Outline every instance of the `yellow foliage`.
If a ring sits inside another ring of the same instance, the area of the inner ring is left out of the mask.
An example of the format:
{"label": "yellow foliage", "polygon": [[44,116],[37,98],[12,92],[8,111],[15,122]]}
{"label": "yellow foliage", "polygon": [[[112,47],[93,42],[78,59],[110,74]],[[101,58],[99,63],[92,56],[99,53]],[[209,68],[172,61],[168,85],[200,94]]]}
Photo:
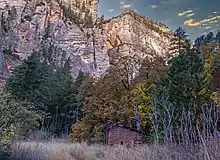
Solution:
{"label": "yellow foliage", "polygon": [[[152,87],[152,85],[149,85],[147,88],[145,84],[140,83],[136,85],[136,89],[133,90],[133,94],[135,95],[133,101],[134,101],[133,103],[135,104],[135,101],[138,101],[139,116],[140,116],[141,122],[142,127],[146,128],[147,127],[152,127],[148,125],[152,123],[151,122],[150,119],[149,114],[152,110],[152,100],[150,95],[149,92]],[[135,113],[132,114],[135,115]],[[135,110],[135,107],[134,108]]]}
{"label": "yellow foliage", "polygon": [[74,141],[83,140],[81,141],[88,139],[88,137],[92,136],[91,135],[90,126],[86,124],[81,122],[78,122],[72,126],[72,133],[71,137],[73,141]]}
{"label": "yellow foliage", "polygon": [[218,92],[213,92],[211,95],[211,99],[218,105],[220,105],[220,93]]}
{"label": "yellow foliage", "polygon": [[[205,77],[204,82],[207,84],[211,84],[211,82],[213,78],[213,73],[215,73],[216,69],[215,71],[214,65],[217,60],[220,60],[219,55],[220,57],[219,50],[214,54],[212,52],[215,46],[211,45],[207,45],[209,46],[203,46],[202,48],[202,52],[203,50],[205,60],[204,69]],[[200,93],[200,95],[205,94],[211,95],[211,98],[215,103],[220,104],[220,94],[217,92],[213,92],[212,88],[206,87]]]}

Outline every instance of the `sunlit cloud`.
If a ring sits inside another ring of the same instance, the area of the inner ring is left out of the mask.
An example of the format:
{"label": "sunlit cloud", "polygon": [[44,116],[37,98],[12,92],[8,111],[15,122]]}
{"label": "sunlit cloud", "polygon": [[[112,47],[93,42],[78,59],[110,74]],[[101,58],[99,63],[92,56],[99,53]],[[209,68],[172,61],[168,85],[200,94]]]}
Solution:
{"label": "sunlit cloud", "polygon": [[178,16],[183,16],[193,12],[192,10],[188,10],[183,12],[178,13]]}
{"label": "sunlit cloud", "polygon": [[122,5],[121,8],[129,8],[133,6],[130,4],[124,4],[126,5]]}
{"label": "sunlit cloud", "polygon": [[121,4],[120,8],[124,8],[124,9],[132,7],[132,5],[131,4],[127,4],[123,1],[120,1],[120,6]]}
{"label": "sunlit cloud", "polygon": [[191,13],[185,16],[188,17],[188,18],[194,16],[195,14],[196,13]]}
{"label": "sunlit cloud", "polygon": [[199,20],[189,19],[184,22],[185,25],[190,26],[195,26],[193,27],[201,25],[205,23],[216,23],[217,20],[220,19],[220,16],[215,16],[215,17]]}

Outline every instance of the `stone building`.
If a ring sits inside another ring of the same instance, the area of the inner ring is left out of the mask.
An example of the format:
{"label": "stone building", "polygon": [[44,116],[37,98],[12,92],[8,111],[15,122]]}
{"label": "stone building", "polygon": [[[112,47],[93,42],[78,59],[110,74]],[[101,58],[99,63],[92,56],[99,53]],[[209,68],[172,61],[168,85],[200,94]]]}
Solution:
{"label": "stone building", "polygon": [[219,90],[220,88],[220,69],[218,70],[217,70],[215,74],[213,76],[212,83],[214,86],[215,90]]}
{"label": "stone building", "polygon": [[141,131],[136,131],[138,130],[129,127],[124,124],[120,123],[116,123],[114,124],[110,124],[105,126],[104,131],[105,129],[105,143],[108,145],[123,145],[129,147],[134,147],[138,145],[143,143],[142,137],[143,135]]}

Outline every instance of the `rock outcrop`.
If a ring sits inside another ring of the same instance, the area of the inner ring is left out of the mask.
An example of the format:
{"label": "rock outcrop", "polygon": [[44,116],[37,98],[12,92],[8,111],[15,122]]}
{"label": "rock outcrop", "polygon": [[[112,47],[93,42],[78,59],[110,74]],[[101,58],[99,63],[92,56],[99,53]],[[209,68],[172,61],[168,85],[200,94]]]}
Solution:
{"label": "rock outcrop", "polygon": [[66,6],[71,8],[72,10],[80,15],[80,19],[83,20],[84,20],[88,17],[91,17],[91,19],[94,23],[95,22],[97,18],[98,8],[98,2],[100,1],[96,0],[57,0],[59,1]]}
{"label": "rock outcrop", "polygon": [[[109,62],[106,50],[104,45],[106,40],[104,35],[100,29],[92,28],[82,28],[77,24],[69,20],[68,17],[63,17],[63,10],[59,3],[53,0],[49,2],[42,0],[36,0],[28,1],[20,0],[16,3],[11,3],[7,0],[8,4],[0,1],[3,7],[1,11],[1,17],[2,21],[1,26],[2,48],[3,52],[8,52],[8,54],[18,57],[18,59],[22,60],[29,56],[31,52],[39,50],[41,47],[42,43],[51,43],[66,51],[66,57],[72,60],[73,73],[79,70],[82,70],[96,76],[105,72],[108,67],[108,61]],[[81,2],[91,9],[88,14],[90,14],[95,21],[97,12],[93,7],[97,6],[96,0],[84,1]],[[10,68],[14,68],[13,60],[8,59]],[[56,59],[59,61],[61,55],[56,55]],[[74,12],[78,12],[75,7],[73,7]],[[74,6],[76,4],[71,2]]]}
{"label": "rock outcrop", "polygon": [[[70,58],[72,61],[73,74],[80,70],[87,72],[94,76],[98,77],[106,72],[110,65],[117,61],[120,57],[127,56],[133,57],[135,65],[139,65],[143,59],[147,57],[152,58],[156,55],[166,58],[172,36],[172,32],[164,25],[158,24],[147,18],[139,15],[133,11],[126,11],[122,14],[109,20],[104,21],[97,17],[98,0],[16,0],[0,0],[0,13],[1,17],[0,30],[0,34],[1,52],[5,55],[10,70],[11,70],[34,51],[40,50],[44,46],[53,45],[61,50],[66,52],[66,58]],[[53,57],[59,65],[62,52],[59,52]]]}
{"label": "rock outcrop", "polygon": [[135,12],[127,9],[124,13],[117,17],[111,19],[104,22],[104,28],[108,34],[107,47],[110,55],[112,56],[118,52],[118,55],[123,56],[130,56],[135,57],[140,60],[147,57],[152,59],[156,55],[166,58],[168,54],[169,47],[171,40],[173,34],[166,26],[159,24],[154,23],[153,21],[145,17],[139,15]]}

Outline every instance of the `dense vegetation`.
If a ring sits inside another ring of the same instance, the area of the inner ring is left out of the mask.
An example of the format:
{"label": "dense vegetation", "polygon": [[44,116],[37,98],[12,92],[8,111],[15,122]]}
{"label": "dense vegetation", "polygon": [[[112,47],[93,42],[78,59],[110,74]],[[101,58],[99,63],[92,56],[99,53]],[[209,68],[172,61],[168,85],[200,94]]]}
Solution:
{"label": "dense vegetation", "polygon": [[[147,140],[153,140],[166,143],[167,142],[187,143],[193,141],[198,141],[198,135],[204,133],[208,136],[212,135],[219,129],[218,122],[219,115],[215,115],[219,110],[218,106],[220,101],[218,89],[212,83],[213,77],[220,66],[220,53],[218,47],[220,42],[219,38],[220,32],[215,36],[211,33],[197,39],[192,48],[184,32],[180,27],[175,34],[179,39],[178,49],[179,55],[170,60],[168,66],[161,57],[156,57],[152,60],[145,59],[142,63],[141,67],[137,69],[133,62],[133,58],[128,56],[120,59],[108,69],[107,73],[98,79],[95,79],[86,75],[80,71],[76,77],[73,76],[70,59],[65,57],[65,53],[52,45],[47,48],[43,46],[39,52],[33,52],[21,65],[16,68],[6,83],[5,88],[1,90],[0,109],[0,138],[5,141],[1,147],[1,153],[7,153],[10,148],[10,141],[14,138],[28,138],[28,134],[37,130],[45,130],[55,136],[70,135],[73,141],[81,141],[90,140],[95,138],[103,141],[103,128],[106,123],[124,122],[128,123],[134,128],[136,124],[135,104],[138,105],[142,131],[145,133]],[[56,55],[62,55],[60,62],[55,60]]]}
{"label": "dense vegetation", "polygon": [[71,125],[75,118],[79,119],[81,117],[80,112],[77,112],[78,107],[79,109],[80,104],[77,97],[77,90],[84,76],[80,71],[74,83],[71,73],[70,59],[65,60],[64,63],[54,69],[54,67],[47,63],[45,58],[42,62],[42,57],[40,53],[32,53],[19,67],[15,69],[14,74],[9,78],[7,83],[6,88],[13,97],[21,101],[27,101],[33,103],[36,108],[46,114],[45,118],[41,125],[51,131],[57,134],[67,133]]}

